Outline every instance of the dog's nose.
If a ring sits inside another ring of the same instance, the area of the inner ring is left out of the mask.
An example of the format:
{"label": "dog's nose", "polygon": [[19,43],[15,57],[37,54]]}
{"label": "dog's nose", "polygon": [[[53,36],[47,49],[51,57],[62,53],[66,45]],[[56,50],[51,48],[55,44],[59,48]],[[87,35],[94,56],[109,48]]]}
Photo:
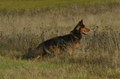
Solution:
{"label": "dog's nose", "polygon": [[87,28],[87,31],[89,31],[91,30]]}
{"label": "dog's nose", "polygon": [[87,30],[90,31],[90,29]]}

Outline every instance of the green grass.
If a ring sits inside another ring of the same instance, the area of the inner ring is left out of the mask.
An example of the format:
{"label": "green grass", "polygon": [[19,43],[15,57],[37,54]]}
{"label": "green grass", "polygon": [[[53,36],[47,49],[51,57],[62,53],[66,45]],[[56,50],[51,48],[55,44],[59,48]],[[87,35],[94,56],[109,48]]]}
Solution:
{"label": "green grass", "polygon": [[[14,59],[12,60],[8,58],[9,59],[1,58],[0,59],[0,78],[3,79],[17,79],[15,78],[20,79],[31,79],[35,78],[39,79],[40,76],[42,79],[44,79],[45,76],[47,78],[49,72],[51,72],[51,75],[53,71],[54,73],[54,70],[57,71],[55,70],[60,69],[62,70],[68,66],[69,64],[64,63],[60,63],[56,62],[51,63],[46,60],[33,61],[27,60],[16,60]],[[54,78],[54,75],[50,76],[50,77]],[[57,72],[55,76],[57,76],[58,73]]]}
{"label": "green grass", "polygon": [[[41,62],[39,61],[40,62],[36,61],[37,62],[33,61],[29,60],[30,61],[22,60],[18,60],[14,59],[12,60],[8,58],[9,59],[1,59],[0,62],[1,66],[0,64],[0,69],[10,69],[19,68],[26,67],[31,68],[35,67],[45,69],[49,69],[62,68],[66,67],[68,65],[65,63],[56,63],[58,62],[54,63],[50,63],[46,61],[46,63],[42,61],[44,60],[41,60]],[[49,64],[49,65],[48,66],[48,64]]]}
{"label": "green grass", "polygon": [[86,3],[88,5],[96,3],[103,3],[103,4],[110,1],[110,2],[113,0],[99,0],[101,1],[97,0],[0,0],[0,11],[6,10],[10,10],[8,11],[13,10],[13,11],[16,10],[25,10],[30,9],[31,10],[38,9],[47,8],[56,7],[63,6],[76,5],[76,4],[79,5],[84,6]]}

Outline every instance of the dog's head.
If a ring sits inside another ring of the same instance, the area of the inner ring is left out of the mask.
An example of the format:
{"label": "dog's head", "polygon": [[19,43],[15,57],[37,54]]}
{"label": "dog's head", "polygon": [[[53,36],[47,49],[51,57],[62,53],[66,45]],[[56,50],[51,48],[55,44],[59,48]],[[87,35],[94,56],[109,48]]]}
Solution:
{"label": "dog's head", "polygon": [[81,20],[76,26],[73,30],[72,32],[78,37],[80,37],[82,34],[87,35],[87,32],[91,31],[87,28],[85,26],[83,23],[83,20]]}

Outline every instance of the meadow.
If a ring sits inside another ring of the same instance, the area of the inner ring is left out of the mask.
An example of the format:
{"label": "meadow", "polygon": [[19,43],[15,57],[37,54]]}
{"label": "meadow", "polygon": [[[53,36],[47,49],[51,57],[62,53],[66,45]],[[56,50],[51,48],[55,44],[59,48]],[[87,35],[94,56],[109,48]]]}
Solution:
{"label": "meadow", "polygon": [[13,10],[11,11],[18,10],[31,10],[36,9],[34,10],[39,9],[51,8],[65,6],[63,7],[71,5],[77,5],[75,4],[80,5],[85,5],[86,3],[86,5],[89,4],[89,5],[92,4],[96,3],[100,3],[104,4],[106,2],[111,1],[113,0],[100,0],[102,1],[96,0],[91,0],[93,1],[89,0],[56,0],[58,1],[54,0],[0,0],[0,11],[4,11],[5,10],[9,11]]}
{"label": "meadow", "polygon": [[[51,0],[0,0],[0,79],[120,79],[120,25],[120,1],[118,0],[100,0],[102,1],[94,0],[93,1],[87,0],[75,0],[77,1],[71,0],[57,0],[59,1]],[[34,61],[22,59],[22,56],[27,53],[28,48],[31,47],[35,47],[41,42],[56,36],[59,36],[67,34],[72,30],[81,19],[83,19],[83,21],[86,26],[86,27],[90,29],[90,31],[87,35],[83,35],[83,37],[80,41],[80,47],[75,50],[75,54],[71,56],[67,55],[58,57],[59,58],[53,59],[47,58]]]}

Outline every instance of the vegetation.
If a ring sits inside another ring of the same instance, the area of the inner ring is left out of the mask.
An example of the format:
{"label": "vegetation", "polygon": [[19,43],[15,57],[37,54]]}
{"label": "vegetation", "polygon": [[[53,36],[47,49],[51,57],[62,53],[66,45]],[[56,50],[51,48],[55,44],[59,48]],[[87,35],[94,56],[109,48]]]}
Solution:
{"label": "vegetation", "polygon": [[77,4],[81,5],[86,4],[90,4],[88,5],[101,2],[102,3],[109,1],[113,1],[111,0],[100,0],[102,1],[96,0],[91,0],[93,1],[89,0],[56,0],[58,1],[54,0],[0,0],[0,10],[19,10],[23,9],[21,10],[26,9],[24,10],[29,9],[35,9],[48,8],[52,7],[65,6],[73,5]]}
{"label": "vegetation", "polygon": [[[65,1],[61,0],[56,1],[52,0],[51,1],[52,4],[48,4],[50,0],[11,0],[0,0],[0,10],[1,8],[0,17],[0,79],[56,79],[120,79],[120,40],[119,42],[120,36],[120,26],[119,28],[120,22],[120,11],[119,6],[120,8],[120,4],[119,0],[110,1],[106,0],[102,0],[100,1],[96,0],[92,0],[92,2],[89,1],[91,0],[79,0],[74,1],[74,0]],[[56,36],[63,35],[64,35],[70,32],[81,19],[83,19],[85,26],[90,29],[90,31],[87,35],[83,35],[83,37],[80,41],[80,47],[74,51],[75,53],[74,55],[70,56],[68,55],[59,57],[55,59],[46,58],[44,59],[40,59],[36,61],[27,60],[23,60],[21,56],[28,52],[27,51],[29,47],[35,47],[40,43],[43,41]],[[42,4],[40,5],[38,7],[38,4]],[[15,5],[20,5],[18,6],[20,7],[16,6]]]}

